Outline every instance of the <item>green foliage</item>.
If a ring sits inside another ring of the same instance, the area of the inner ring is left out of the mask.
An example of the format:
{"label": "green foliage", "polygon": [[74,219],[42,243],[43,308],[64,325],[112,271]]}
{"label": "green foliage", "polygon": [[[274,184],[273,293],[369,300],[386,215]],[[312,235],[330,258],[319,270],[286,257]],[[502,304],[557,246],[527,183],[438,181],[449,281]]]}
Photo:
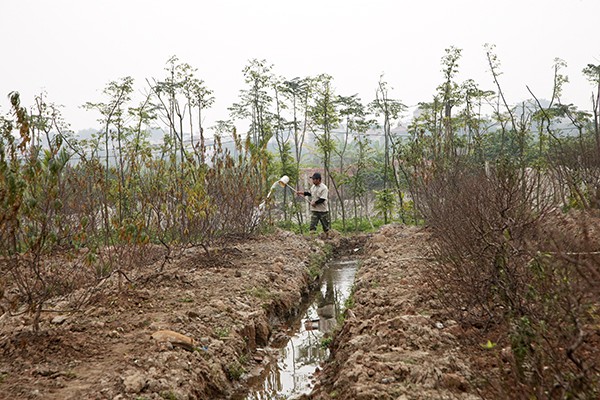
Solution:
{"label": "green foliage", "polygon": [[315,80],[315,93],[314,104],[310,110],[310,116],[313,122],[320,130],[314,132],[317,148],[322,156],[324,170],[328,172],[331,168],[331,158],[332,154],[335,149],[335,143],[331,135],[333,129],[339,125],[339,117],[336,99],[332,85],[333,77],[326,74],[321,74]]}
{"label": "green foliage", "polygon": [[231,363],[227,365],[226,370],[228,377],[232,380],[238,380],[242,377],[241,376],[247,371],[241,363],[236,361]]}
{"label": "green foliage", "polygon": [[[344,228],[341,220],[332,221],[331,228],[336,231],[343,233],[362,232],[374,232],[380,227],[385,224],[382,218],[373,218],[369,219],[365,218],[358,218],[353,220]],[[309,223],[304,223],[299,226],[298,224],[291,221],[278,221],[277,227],[299,234],[308,232],[309,227]]]}
{"label": "green foliage", "polygon": [[245,365],[248,364],[249,360],[249,358],[248,354],[243,354],[239,356],[238,361],[241,365]]}
{"label": "green foliage", "polygon": [[262,300],[267,300],[271,298],[271,294],[268,288],[260,287],[251,287],[253,288],[247,290],[247,294],[258,298]]}
{"label": "green foliage", "polygon": [[186,298],[181,298],[177,300],[178,302],[183,303],[192,303],[195,301],[191,298],[184,297]]}
{"label": "green foliage", "polygon": [[271,71],[273,66],[265,60],[251,59],[243,70],[244,77],[247,88],[240,91],[240,101],[230,107],[231,116],[235,119],[245,119],[250,118],[250,126],[249,137],[253,146],[257,148],[265,147],[273,133],[274,116],[270,109],[273,99],[269,89],[273,87],[273,76]]}
{"label": "green foliage", "polygon": [[376,196],[375,205],[375,210],[377,211],[378,215],[383,217],[386,224],[389,216],[391,216],[394,210],[397,205],[397,200],[394,192],[390,189],[384,189],[379,191],[375,191]]}
{"label": "green foliage", "polygon": [[317,251],[311,254],[309,259],[309,263],[307,267],[307,271],[312,278],[317,278],[321,275],[323,267],[330,258],[332,254],[333,250],[332,246],[326,243],[323,247],[321,251]]}
{"label": "green foliage", "polygon": [[384,223],[383,219],[375,218],[370,219],[362,218],[359,218],[352,220],[345,230],[342,224],[339,220],[332,222],[332,228],[338,231],[343,233],[360,232],[374,232],[380,227],[385,224]]}
{"label": "green foliage", "polygon": [[[390,176],[395,176],[394,169],[394,165],[392,161],[395,158],[393,153],[396,148],[395,143],[397,139],[392,136],[391,127],[392,121],[398,119],[400,115],[407,107],[398,100],[389,98],[389,93],[388,83],[384,79],[381,75],[376,92],[376,99],[370,104],[370,108],[376,116],[383,116],[384,151],[383,178],[384,191],[389,187]],[[387,212],[383,217],[387,222]]]}
{"label": "green foliage", "polygon": [[329,336],[325,337],[325,336],[321,339],[320,343],[320,347],[323,349],[325,349],[329,348],[329,347],[333,341],[333,337]]}
{"label": "green foliage", "polygon": [[515,160],[514,155],[522,154],[522,162],[529,164],[533,162],[536,151],[536,143],[532,134],[524,136],[513,130],[509,130],[503,136],[496,133],[485,134],[481,136],[479,145],[486,160],[498,160],[509,155],[508,159],[512,162]]}
{"label": "green foliage", "polygon": [[355,286],[353,286],[348,297],[345,300],[341,311],[337,316],[337,320],[338,326],[340,326],[344,323],[345,319],[346,311],[353,308],[355,305],[355,297],[354,299]]}
{"label": "green foliage", "polygon": [[487,350],[490,350],[496,347],[497,343],[495,343],[490,340],[488,340],[485,344],[481,344],[481,347]]}
{"label": "green foliage", "polygon": [[160,395],[163,399],[168,400],[178,400],[178,398],[176,394],[170,391],[164,391],[166,392],[161,392]]}
{"label": "green foliage", "polygon": [[312,259],[312,257],[307,268],[308,273],[310,277],[314,279],[318,278],[321,274],[322,270],[322,265],[318,259]]}
{"label": "green foliage", "polygon": [[588,64],[583,70],[582,72],[590,82],[596,84],[596,85],[600,85],[600,65],[598,65]]}
{"label": "green foliage", "polygon": [[230,329],[226,327],[215,328],[215,334],[217,337],[217,338],[221,339],[229,336],[230,332]]}
{"label": "green foliage", "polygon": [[523,374],[525,365],[524,365],[527,360],[528,356],[533,350],[532,344],[536,336],[529,320],[528,316],[524,316],[514,321],[513,328],[510,335],[511,347],[516,361],[516,365],[520,374]]}
{"label": "green foliage", "polygon": [[351,291],[351,293],[345,301],[344,304],[344,310],[353,308],[355,304],[354,295],[354,286]]}

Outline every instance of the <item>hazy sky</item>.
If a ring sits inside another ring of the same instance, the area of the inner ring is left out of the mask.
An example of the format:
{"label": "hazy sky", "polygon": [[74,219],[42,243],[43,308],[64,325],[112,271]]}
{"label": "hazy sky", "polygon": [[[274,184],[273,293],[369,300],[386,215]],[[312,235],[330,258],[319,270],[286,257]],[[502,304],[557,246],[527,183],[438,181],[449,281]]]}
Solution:
{"label": "hazy sky", "polygon": [[600,42],[597,25],[600,14],[600,0],[413,0],[298,0],[168,0],[0,0],[0,33],[3,57],[0,63],[0,112],[8,111],[7,93],[14,90],[21,92],[24,105],[32,104],[34,95],[44,88],[52,102],[64,105],[63,114],[74,130],[96,126],[96,115],[79,107],[87,101],[98,101],[107,82],[126,76],[133,76],[138,93],[146,89],[145,78],[162,78],[166,60],[173,55],[197,68],[199,77],[215,92],[216,104],[206,114],[205,126],[211,126],[215,120],[228,118],[227,108],[236,100],[243,83],[242,69],[250,58],[265,59],[274,65],[274,72],[289,79],[325,73],[333,75],[335,92],[344,96],[358,93],[365,103],[373,99],[377,82],[382,72],[393,89],[390,96],[410,105],[429,100],[442,79],[440,59],[449,45],[463,49],[459,80],[472,78],[484,89],[494,89],[483,47],[485,43],[495,44],[502,71],[501,82],[510,103],[529,98],[526,84],[541,98],[551,97],[554,58],[562,58],[569,66],[563,71],[571,78],[561,100],[589,110],[592,87],[580,72],[589,63],[600,64]]}

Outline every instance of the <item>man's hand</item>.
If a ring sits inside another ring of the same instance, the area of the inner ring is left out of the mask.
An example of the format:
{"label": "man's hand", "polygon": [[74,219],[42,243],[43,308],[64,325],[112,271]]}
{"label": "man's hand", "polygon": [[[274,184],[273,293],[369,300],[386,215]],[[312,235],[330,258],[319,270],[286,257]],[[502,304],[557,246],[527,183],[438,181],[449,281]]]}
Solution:
{"label": "man's hand", "polygon": [[296,191],[296,194],[300,196],[304,196],[304,192],[302,191]]}

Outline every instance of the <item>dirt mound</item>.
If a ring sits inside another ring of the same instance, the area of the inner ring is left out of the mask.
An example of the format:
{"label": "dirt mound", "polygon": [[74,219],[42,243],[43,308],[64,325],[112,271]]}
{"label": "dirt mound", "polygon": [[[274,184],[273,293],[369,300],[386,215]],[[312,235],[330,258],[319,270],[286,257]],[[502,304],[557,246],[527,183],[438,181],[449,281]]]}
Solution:
{"label": "dirt mound", "polygon": [[[188,248],[164,265],[160,260],[151,265],[140,265],[129,272],[130,282],[119,287],[116,280],[108,281],[93,306],[71,313],[55,311],[71,309],[67,301],[58,299],[47,307],[54,311],[42,313],[41,334],[32,334],[28,315],[4,316],[0,317],[0,399],[163,399],[226,398],[236,390],[240,376],[258,362],[251,356],[257,347],[266,345],[280,321],[292,314],[314,279],[308,272],[310,266],[323,258],[322,243],[280,231],[270,236],[242,241],[238,240],[214,249]],[[177,333],[186,346],[171,340],[157,341],[151,337],[160,338]]]}
{"label": "dirt mound", "polygon": [[460,328],[455,321],[439,319],[439,308],[429,291],[422,275],[423,271],[431,261],[427,252],[429,235],[425,230],[397,225],[390,225],[384,227],[370,239],[365,250],[365,260],[358,272],[355,284],[354,304],[344,324],[331,345],[331,359],[317,377],[318,383],[313,393],[308,397],[312,399],[458,399],[480,398],[473,393],[471,383],[473,375],[465,359],[456,345],[457,341],[453,333]]}

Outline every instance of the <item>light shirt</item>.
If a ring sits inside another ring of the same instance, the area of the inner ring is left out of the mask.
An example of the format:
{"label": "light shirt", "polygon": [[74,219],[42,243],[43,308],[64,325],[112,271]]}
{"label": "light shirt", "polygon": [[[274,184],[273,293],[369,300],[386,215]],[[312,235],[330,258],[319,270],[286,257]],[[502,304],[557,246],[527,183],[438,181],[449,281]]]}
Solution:
{"label": "light shirt", "polygon": [[[310,190],[311,196],[311,203],[310,210],[312,211],[325,212],[329,211],[328,202],[328,188],[323,182],[318,185],[312,185]],[[325,199],[325,202],[313,206],[312,203],[319,199]]]}

